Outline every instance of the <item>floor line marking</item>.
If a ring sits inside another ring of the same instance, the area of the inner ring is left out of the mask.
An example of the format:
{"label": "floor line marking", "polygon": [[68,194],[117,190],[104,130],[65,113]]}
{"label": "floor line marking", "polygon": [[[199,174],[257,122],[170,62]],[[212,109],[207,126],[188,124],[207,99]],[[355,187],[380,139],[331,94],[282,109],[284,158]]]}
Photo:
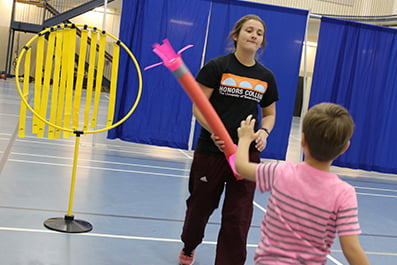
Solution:
{"label": "floor line marking", "polygon": [[[120,172],[131,173],[135,173],[153,175],[167,176],[183,178],[188,178],[188,176],[186,175],[180,175],[168,174],[153,172],[149,172],[133,170],[114,169],[112,168],[98,167],[79,165],[78,164],[78,168],[92,169],[99,170],[103,170]],[[53,166],[55,166],[72,167],[72,165],[66,164],[54,163],[42,162],[25,160],[9,159],[9,161],[16,162],[26,163],[37,164]]]}
{"label": "floor line marking", "polygon": [[327,258],[333,262],[338,265],[342,265],[344,264],[340,262],[336,259],[330,255],[327,255]]}
{"label": "floor line marking", "polygon": [[[180,243],[182,241],[179,239],[162,238],[152,237],[130,236],[124,235],[120,235],[106,234],[89,232],[87,233],[63,233],[50,230],[39,229],[35,229],[6,227],[0,227],[0,230],[5,231],[23,232],[40,233],[45,233],[62,235],[71,234],[78,236],[88,236],[97,237],[110,238],[127,239],[138,240],[155,241],[172,242],[176,242]],[[365,251],[366,254],[372,255],[393,256],[397,256],[397,253],[387,252],[381,252]],[[215,245],[218,243],[215,241],[203,241],[202,244],[208,244]],[[342,253],[342,250],[336,249],[331,249],[332,252]],[[247,247],[257,247],[257,244],[247,244]],[[338,264],[343,264],[341,263],[335,263]]]}
{"label": "floor line marking", "polygon": [[[87,166],[83,165],[78,165],[79,168],[93,169],[113,171],[121,172],[136,173],[151,174],[156,175],[160,175],[176,177],[186,177],[188,176],[183,176],[171,174],[167,174],[151,172],[140,171],[132,170],[121,169],[117,169],[102,167]],[[35,161],[25,160],[12,159],[8,159],[8,161],[17,162],[39,164],[57,166],[64,166],[68,167],[72,165],[67,164],[55,163]],[[367,193],[357,192],[357,195],[369,196],[378,197],[393,198],[397,198],[397,195],[389,195],[379,194]],[[139,165],[140,167],[144,167],[162,169],[175,170],[177,171],[188,172],[184,169],[170,168],[153,166],[143,165]],[[122,165],[137,166],[137,164],[132,164],[116,162],[111,162],[105,161],[105,163]],[[79,159],[85,161],[91,161],[96,162],[100,160],[95,160]],[[62,158],[65,159],[71,159],[69,158]],[[384,189],[378,189],[384,191]],[[46,156],[41,156],[44,157]],[[372,189],[375,190],[377,189]]]}
{"label": "floor line marking", "polygon": [[[28,136],[27,135],[24,139],[22,138],[18,138],[18,142],[24,143],[25,142],[35,144],[49,145],[58,146],[62,146],[67,147],[71,149],[73,149],[73,140],[69,139],[54,139],[50,141],[43,141],[47,139],[43,138],[40,138]],[[142,155],[142,153],[137,151],[131,150],[131,149],[135,147],[128,147],[124,150],[116,149],[116,147],[121,147],[125,148],[125,146],[117,144],[112,144],[111,148],[109,147],[106,142],[104,143],[96,143],[95,145],[95,149],[106,149],[106,151],[114,151],[120,153],[125,153]],[[82,141],[80,146],[86,146],[90,144],[90,143]],[[167,151],[166,147],[162,150],[160,146],[152,146],[153,147],[158,147],[158,149],[163,151]],[[32,138],[36,140],[30,140],[26,138]],[[170,151],[174,151],[174,149],[167,149]],[[125,143],[128,144],[128,142]]]}
{"label": "floor line marking", "polygon": [[[97,163],[103,163],[108,164],[119,165],[137,167],[153,168],[160,169],[172,170],[181,171],[187,171],[186,169],[178,168],[165,167],[149,165],[119,162],[110,161],[102,160],[89,159],[79,158],[78,161],[92,162]],[[20,153],[14,152],[11,154],[15,155],[28,156],[45,158],[56,159],[67,160],[71,160],[74,158],[70,157],[63,157],[57,156],[41,155],[24,153]]]}
{"label": "floor line marking", "polygon": [[[162,238],[152,237],[130,236],[124,235],[120,235],[106,234],[87,232],[89,233],[62,233],[50,230],[34,229],[19,228],[5,227],[0,227],[0,230],[7,231],[21,232],[42,233],[57,234],[61,235],[72,234],[78,236],[100,237],[105,238],[113,238],[122,239],[139,240],[152,241],[173,242],[181,243],[183,242],[179,239]],[[202,244],[207,244],[216,245],[217,243],[218,242],[210,241],[203,241]],[[252,244],[247,244],[248,247],[256,247],[256,245]]]}
{"label": "floor line marking", "polygon": [[[130,236],[126,235],[119,235],[109,234],[95,233],[90,232],[86,233],[69,233],[74,235],[73,236],[97,237],[106,238],[120,239],[133,240],[154,241],[161,242],[182,243],[180,239],[163,238],[155,237]],[[62,233],[50,230],[34,229],[20,228],[4,227],[0,227],[0,230],[5,231],[21,232],[42,233],[64,235],[69,234],[67,233]],[[397,256],[397,253],[377,252],[366,252],[366,254],[374,255],[393,256]],[[330,255],[326,257],[337,265],[344,265],[342,263]],[[218,243],[214,241],[203,241],[202,244],[211,245],[215,245]],[[256,248],[258,244],[247,244],[247,247],[252,248]],[[340,250],[331,250],[337,252],[343,252]]]}
{"label": "floor line marking", "polygon": [[367,193],[363,193],[357,192],[357,195],[371,196],[376,197],[380,197],[393,198],[397,198],[397,195],[389,195],[377,194]]}
{"label": "floor line marking", "polygon": [[178,149],[176,149],[189,159],[193,159],[192,155],[189,154],[187,150]]}
{"label": "floor line marking", "polygon": [[377,190],[391,192],[397,192],[397,190],[388,189],[380,188],[365,187],[359,186],[354,186],[355,188],[362,189],[373,190]]}
{"label": "floor line marking", "polygon": [[265,213],[266,213],[266,209],[259,204],[254,201],[253,200],[253,204],[258,208]]}
{"label": "floor line marking", "polygon": [[[171,170],[181,171],[183,172],[187,172],[187,170],[186,169],[174,168],[154,166],[138,164],[124,163],[120,162],[104,161],[89,159],[79,158],[79,161],[82,161],[98,163],[102,163],[118,165],[133,166],[151,168]],[[48,158],[63,159],[71,160],[73,158],[69,157],[50,156],[44,155],[40,155],[14,152],[13,155],[23,155],[27,156]],[[395,195],[387,195],[368,193],[363,193],[357,192],[358,195],[372,196],[379,197],[393,198],[397,198],[397,196]],[[397,192],[396,190],[377,188],[364,187],[360,186],[355,186],[355,188],[373,190],[385,191],[390,192]],[[42,162],[38,162],[36,163],[41,163],[49,165],[58,165],[55,163]],[[21,162],[22,160],[13,159],[9,159],[9,161]],[[79,166],[80,167],[84,167],[89,168],[91,167],[80,165]],[[61,166],[65,166],[67,165],[59,164]],[[116,169],[116,171],[122,171],[117,169]],[[33,161],[29,163],[34,163],[34,161]],[[95,167],[91,168],[95,169]],[[131,171],[127,171],[125,172],[129,172]]]}

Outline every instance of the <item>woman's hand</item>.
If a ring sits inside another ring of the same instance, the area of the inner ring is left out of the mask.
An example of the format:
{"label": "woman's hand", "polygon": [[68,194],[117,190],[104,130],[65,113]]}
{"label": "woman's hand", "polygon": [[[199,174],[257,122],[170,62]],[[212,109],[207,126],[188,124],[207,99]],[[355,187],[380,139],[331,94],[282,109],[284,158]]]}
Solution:
{"label": "woman's hand", "polygon": [[212,132],[211,136],[211,140],[212,139],[214,143],[222,153],[223,151],[224,153],[224,149],[225,145],[223,140],[220,140],[220,138],[214,134]]}
{"label": "woman's hand", "polygon": [[257,150],[261,152],[262,151],[266,148],[267,143],[267,139],[268,135],[264,130],[260,129],[255,133],[255,146]]}

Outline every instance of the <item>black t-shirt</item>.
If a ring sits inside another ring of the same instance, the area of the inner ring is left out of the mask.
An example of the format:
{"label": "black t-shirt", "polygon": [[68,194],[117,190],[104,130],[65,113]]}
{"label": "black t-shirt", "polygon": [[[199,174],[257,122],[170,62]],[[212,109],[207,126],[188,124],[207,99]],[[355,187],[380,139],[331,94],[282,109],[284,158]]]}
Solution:
{"label": "black t-shirt", "polygon": [[[238,61],[233,53],[212,59],[201,69],[196,78],[197,82],[214,90],[209,100],[228,131],[234,143],[238,141],[237,129],[242,121],[251,113],[258,122],[258,104],[263,108],[278,100],[278,92],[275,78],[272,72],[258,62],[252,67],[248,67],[243,65]],[[202,128],[195,150],[199,152],[210,154],[222,154],[213,142],[208,131]]]}

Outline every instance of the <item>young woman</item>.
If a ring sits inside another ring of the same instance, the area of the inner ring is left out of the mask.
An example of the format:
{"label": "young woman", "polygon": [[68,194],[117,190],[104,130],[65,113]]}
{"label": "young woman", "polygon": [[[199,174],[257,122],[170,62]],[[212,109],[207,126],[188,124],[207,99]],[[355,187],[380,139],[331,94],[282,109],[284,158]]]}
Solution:
{"label": "young woman", "polygon": [[[215,265],[244,265],[246,258],[246,242],[253,211],[253,199],[255,188],[255,183],[245,180],[237,180],[234,176],[232,171],[222,152],[223,144],[217,136],[213,135],[206,121],[198,109],[193,104],[193,113],[202,127],[195,151],[189,179],[189,189],[190,195],[187,201],[187,210],[181,238],[184,245],[179,257],[180,264],[185,265],[194,264],[194,250],[202,241],[206,225],[211,214],[218,207],[222,193],[225,189],[224,201],[222,208],[222,219],[217,244]],[[275,123],[276,109],[278,94],[275,78],[271,71],[255,60],[259,49],[265,47],[265,39],[266,27],[261,18],[255,15],[246,15],[236,22],[229,36],[234,41],[234,52],[210,60],[200,71],[196,79],[204,93],[208,98],[223,122],[234,142],[238,142],[237,129],[242,121],[250,114],[258,121],[258,104],[260,105],[262,118],[260,126],[256,125],[255,141],[250,150],[250,161],[255,162],[260,162],[260,152],[265,149],[268,137]]]}

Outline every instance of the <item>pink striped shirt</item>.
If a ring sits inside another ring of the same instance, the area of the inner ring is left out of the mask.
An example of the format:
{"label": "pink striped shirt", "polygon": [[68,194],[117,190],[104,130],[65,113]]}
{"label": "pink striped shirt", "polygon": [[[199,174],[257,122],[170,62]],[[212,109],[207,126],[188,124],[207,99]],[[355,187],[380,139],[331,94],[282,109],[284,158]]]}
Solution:
{"label": "pink striped shirt", "polygon": [[297,164],[285,162],[283,163],[262,163],[257,166],[256,179],[259,192],[271,191],[266,212],[261,225],[262,238],[256,250],[255,257],[255,264],[326,264],[326,255],[330,253],[330,248],[334,241],[336,234],[343,235],[361,234],[357,214],[358,216],[357,200],[354,187],[343,181],[335,174],[316,169],[304,162]]}

